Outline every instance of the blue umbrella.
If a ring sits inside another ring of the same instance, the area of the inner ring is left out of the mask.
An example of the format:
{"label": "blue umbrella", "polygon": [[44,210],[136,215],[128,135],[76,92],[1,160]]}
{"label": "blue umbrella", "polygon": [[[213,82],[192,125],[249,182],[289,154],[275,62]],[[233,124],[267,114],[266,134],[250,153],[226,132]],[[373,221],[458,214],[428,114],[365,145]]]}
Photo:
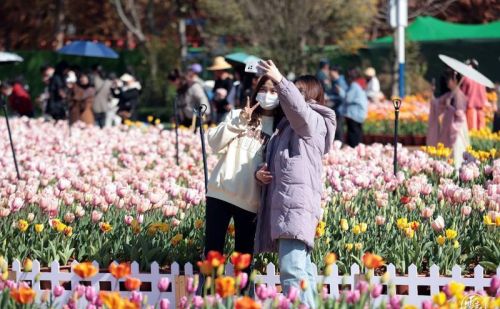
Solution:
{"label": "blue umbrella", "polygon": [[119,56],[115,51],[101,43],[97,43],[89,41],[75,41],[58,50],[58,53],[68,55],[80,56],[89,57],[93,57],[108,58],[117,59]]}

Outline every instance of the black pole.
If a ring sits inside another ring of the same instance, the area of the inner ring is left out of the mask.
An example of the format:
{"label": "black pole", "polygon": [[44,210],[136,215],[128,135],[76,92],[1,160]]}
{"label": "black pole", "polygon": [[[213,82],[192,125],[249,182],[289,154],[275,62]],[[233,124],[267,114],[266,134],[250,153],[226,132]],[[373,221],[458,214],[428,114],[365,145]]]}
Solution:
{"label": "black pole", "polygon": [[204,170],[205,190],[208,191],[208,178],[207,161],[207,157],[205,145],[204,133],[203,126],[202,117],[205,112],[207,108],[205,105],[200,105],[200,107],[196,108],[197,119],[197,123],[200,131],[200,135],[201,141],[202,151]]}
{"label": "black pole", "polygon": [[174,99],[174,123],[175,127],[176,145],[176,163],[179,167],[179,146],[178,127],[178,118],[177,103],[177,99]]}
{"label": "black pole", "polygon": [[15,152],[13,141],[12,137],[11,132],[9,121],[7,113],[7,110],[5,105],[5,101],[2,100],[1,104],[3,109],[7,126],[10,143],[13,157],[14,162],[17,175],[17,179],[20,180],[20,175],[16,157]]}
{"label": "black pole", "polygon": [[395,122],[394,141],[394,158],[393,165],[394,175],[398,174],[397,173],[397,153],[398,133],[398,123],[399,113],[400,101],[396,102],[395,100],[394,104],[395,108]]}

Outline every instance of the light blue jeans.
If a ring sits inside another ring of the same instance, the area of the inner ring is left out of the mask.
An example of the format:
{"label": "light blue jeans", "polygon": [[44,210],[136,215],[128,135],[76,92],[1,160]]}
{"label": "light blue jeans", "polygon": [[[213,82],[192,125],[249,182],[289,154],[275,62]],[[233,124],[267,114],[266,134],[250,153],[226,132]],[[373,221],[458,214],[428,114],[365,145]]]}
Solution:
{"label": "light blue jeans", "polygon": [[313,265],[311,261],[311,255],[305,243],[299,240],[291,239],[279,239],[279,257],[280,279],[284,295],[288,295],[288,292],[291,286],[297,287],[300,291],[300,284],[301,280],[308,280],[308,288],[304,291],[300,292],[300,300],[310,308],[315,308],[316,280],[315,274],[313,272]]}

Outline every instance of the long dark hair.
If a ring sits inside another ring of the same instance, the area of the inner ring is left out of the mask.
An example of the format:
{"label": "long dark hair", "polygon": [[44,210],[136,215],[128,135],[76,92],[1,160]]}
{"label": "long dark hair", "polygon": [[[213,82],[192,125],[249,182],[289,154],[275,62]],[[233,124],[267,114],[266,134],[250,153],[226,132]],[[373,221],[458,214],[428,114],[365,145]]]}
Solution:
{"label": "long dark hair", "polygon": [[[252,106],[257,103],[257,96],[259,91],[263,86],[270,78],[266,76],[262,76],[259,80],[256,86],[250,99],[250,102]],[[260,126],[260,120],[264,111],[264,109],[260,106],[258,106],[253,113],[250,121],[248,126],[255,127]],[[273,129],[277,129],[276,128],[278,124],[284,116],[283,110],[279,104],[273,111],[274,122],[273,123]]]}
{"label": "long dark hair", "polygon": [[177,94],[180,95],[184,95],[187,91],[189,88],[189,84],[188,84],[186,76],[179,71],[179,69],[175,69],[169,73],[167,77],[168,80],[172,82],[179,80],[179,84],[176,90]]}
{"label": "long dark hair", "polygon": [[309,75],[304,75],[296,78],[295,84],[304,96],[306,102],[312,100],[321,105],[325,105],[326,104],[324,91],[323,87],[321,83],[315,76]]}

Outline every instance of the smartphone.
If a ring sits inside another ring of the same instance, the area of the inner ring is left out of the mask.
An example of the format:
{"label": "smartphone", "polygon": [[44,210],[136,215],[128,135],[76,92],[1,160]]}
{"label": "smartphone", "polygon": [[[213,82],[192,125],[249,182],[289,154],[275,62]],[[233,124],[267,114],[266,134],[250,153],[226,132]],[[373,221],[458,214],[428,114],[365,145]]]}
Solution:
{"label": "smartphone", "polygon": [[249,73],[253,73],[258,74],[258,66],[257,68],[258,61],[251,61],[247,63],[246,62],[245,71],[245,72]]}

